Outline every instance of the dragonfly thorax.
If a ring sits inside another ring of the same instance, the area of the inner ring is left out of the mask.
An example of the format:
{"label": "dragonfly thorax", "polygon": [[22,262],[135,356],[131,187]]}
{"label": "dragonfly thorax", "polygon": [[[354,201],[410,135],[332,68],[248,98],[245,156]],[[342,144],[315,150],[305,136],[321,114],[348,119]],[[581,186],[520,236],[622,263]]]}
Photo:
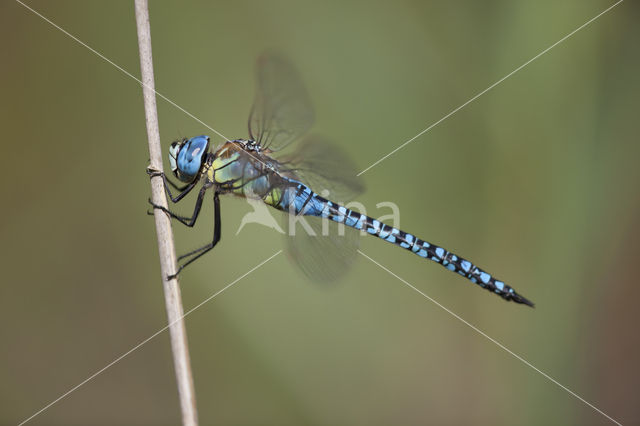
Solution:
{"label": "dragonfly thorax", "polygon": [[210,137],[203,135],[188,139],[184,139],[172,143],[169,150],[169,158],[171,169],[175,176],[183,182],[191,182],[196,178],[201,170],[206,159],[209,148]]}
{"label": "dragonfly thorax", "polygon": [[243,148],[247,151],[260,153],[263,150],[259,142],[258,142],[254,140],[249,140],[239,139],[234,141],[239,143],[243,145]]}

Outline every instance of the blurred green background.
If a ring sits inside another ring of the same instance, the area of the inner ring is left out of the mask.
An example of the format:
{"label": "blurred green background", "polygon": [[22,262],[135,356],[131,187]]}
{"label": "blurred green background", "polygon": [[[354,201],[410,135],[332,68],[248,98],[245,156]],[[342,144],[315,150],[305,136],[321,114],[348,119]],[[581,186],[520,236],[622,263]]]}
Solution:
{"label": "blurred green background", "polygon": [[[504,302],[440,267],[370,237],[361,241],[363,251],[623,424],[640,423],[638,400],[640,344],[637,313],[640,216],[638,127],[640,58],[637,5],[626,1],[362,176],[369,190],[359,199],[375,217],[389,212],[374,208],[379,201],[394,201],[401,209],[401,228],[457,252],[500,277],[537,303],[535,309]],[[150,182],[145,172],[148,155],[140,85],[20,5],[6,0],[0,8],[2,169],[0,336],[0,424],[17,424],[167,324],[153,220],[145,215]],[[190,315],[186,320],[201,424],[233,425],[544,424],[612,424],[606,418],[361,256],[347,277],[328,289],[309,283],[282,254]],[[332,137],[364,168],[614,3],[606,1],[464,1],[448,2],[152,2],[150,14],[157,90],[229,137],[247,137],[246,120],[254,91],[254,61],[264,49],[277,48],[297,65],[316,107],[316,131]],[[35,418],[29,424],[178,424],[180,416],[168,337],[165,332]],[[234,235],[249,205],[239,199],[223,198],[223,239],[216,251],[185,271],[181,278],[185,309],[191,308],[285,246],[278,233],[255,224]],[[136,76],[139,70],[133,2],[29,1],[29,5]],[[165,146],[175,138],[212,132],[169,104],[158,99],[161,135]],[[195,232],[174,226],[180,253],[210,239],[213,209],[209,201]]]}

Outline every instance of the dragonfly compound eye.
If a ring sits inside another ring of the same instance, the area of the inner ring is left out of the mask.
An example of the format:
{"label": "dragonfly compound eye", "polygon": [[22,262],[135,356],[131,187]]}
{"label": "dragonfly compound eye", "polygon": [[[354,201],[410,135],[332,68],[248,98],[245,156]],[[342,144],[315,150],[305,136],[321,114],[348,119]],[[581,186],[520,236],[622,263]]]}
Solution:
{"label": "dragonfly compound eye", "polygon": [[[186,182],[192,181],[196,177],[200,170],[208,152],[209,142],[209,137],[205,136],[197,136],[186,141],[178,146],[172,145],[170,151],[170,160],[172,163],[172,169],[179,179]],[[174,170],[173,160],[177,164]]]}

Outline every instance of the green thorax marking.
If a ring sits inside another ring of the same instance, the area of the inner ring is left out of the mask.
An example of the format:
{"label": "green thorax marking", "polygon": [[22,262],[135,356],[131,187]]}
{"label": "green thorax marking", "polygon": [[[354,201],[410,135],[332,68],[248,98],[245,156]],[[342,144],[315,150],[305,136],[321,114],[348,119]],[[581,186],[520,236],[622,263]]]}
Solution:
{"label": "green thorax marking", "polygon": [[217,150],[210,168],[206,171],[208,180],[214,183],[220,191],[234,194],[240,196],[263,200],[265,203],[278,208],[284,189],[290,185],[289,181],[278,174],[274,169],[276,161],[265,155],[254,151],[248,153],[242,142],[234,141],[225,143],[221,148]]}

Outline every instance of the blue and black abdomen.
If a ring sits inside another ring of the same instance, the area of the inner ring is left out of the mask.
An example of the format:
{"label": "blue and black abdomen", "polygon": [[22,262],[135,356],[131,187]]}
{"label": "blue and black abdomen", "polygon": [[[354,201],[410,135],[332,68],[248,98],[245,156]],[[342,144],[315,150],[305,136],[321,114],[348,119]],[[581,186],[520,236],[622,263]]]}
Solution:
{"label": "blue and black abdomen", "polygon": [[441,247],[429,243],[401,230],[387,225],[377,220],[339,205],[319,196],[302,183],[291,181],[297,185],[286,192],[277,208],[291,213],[326,218],[353,228],[364,231],[381,239],[410,251],[419,256],[439,263],[451,271],[456,272],[478,285],[500,296],[506,300],[534,307],[533,303],[517,293],[509,286],[503,282],[496,279],[469,261],[458,256]]}

